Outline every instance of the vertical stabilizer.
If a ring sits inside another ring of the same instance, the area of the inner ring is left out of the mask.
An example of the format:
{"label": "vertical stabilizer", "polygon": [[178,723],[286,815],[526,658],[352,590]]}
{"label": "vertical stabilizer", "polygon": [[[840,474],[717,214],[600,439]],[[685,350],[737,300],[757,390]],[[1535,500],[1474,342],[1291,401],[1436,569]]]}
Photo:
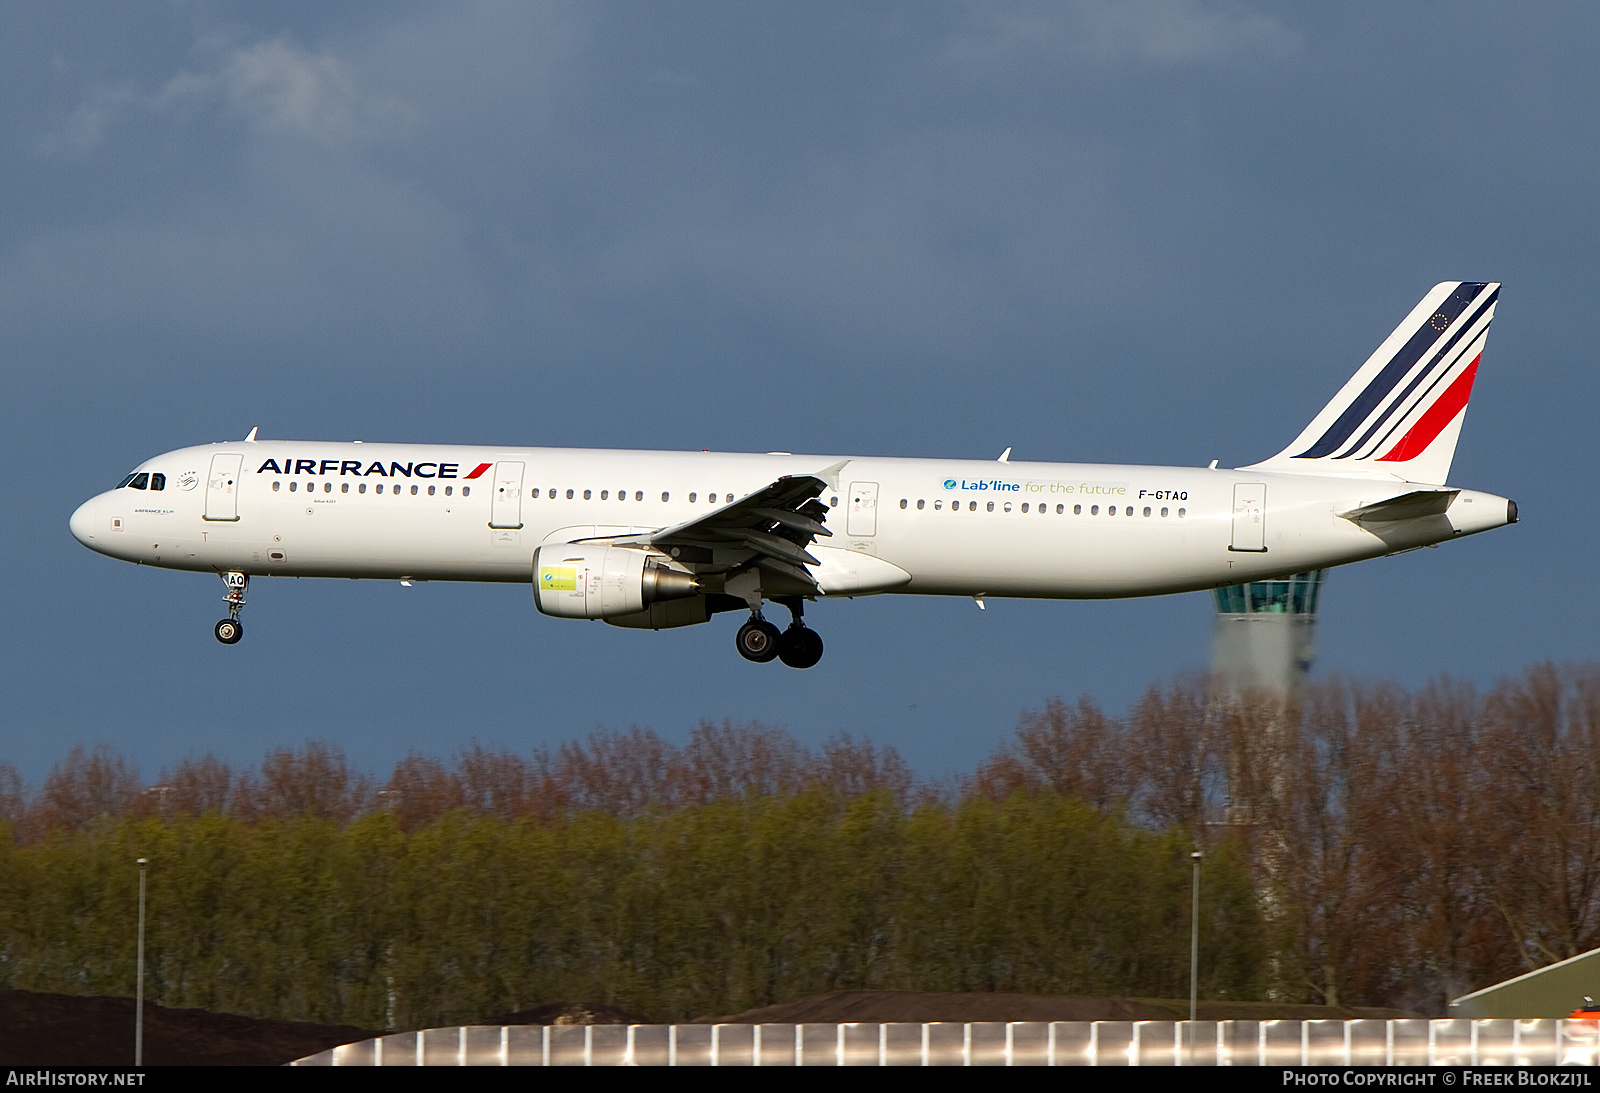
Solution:
{"label": "vertical stabilizer", "polygon": [[1436,285],[1293,442],[1279,454],[1252,467],[1256,469],[1316,474],[1396,477],[1413,482],[1443,484],[1446,480],[1500,288],[1499,283],[1447,282]]}

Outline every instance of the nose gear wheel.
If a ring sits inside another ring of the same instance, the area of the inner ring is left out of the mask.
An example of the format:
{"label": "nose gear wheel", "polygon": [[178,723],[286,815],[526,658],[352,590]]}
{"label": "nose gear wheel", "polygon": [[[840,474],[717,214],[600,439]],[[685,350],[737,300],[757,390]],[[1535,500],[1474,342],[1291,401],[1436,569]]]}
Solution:
{"label": "nose gear wheel", "polygon": [[238,617],[245,604],[244,594],[248,586],[248,575],[241,572],[231,571],[220,574],[225,584],[227,592],[224,598],[229,612],[228,618],[219,621],[214,628],[214,635],[219,642],[228,645],[236,644],[242,637],[243,629]]}

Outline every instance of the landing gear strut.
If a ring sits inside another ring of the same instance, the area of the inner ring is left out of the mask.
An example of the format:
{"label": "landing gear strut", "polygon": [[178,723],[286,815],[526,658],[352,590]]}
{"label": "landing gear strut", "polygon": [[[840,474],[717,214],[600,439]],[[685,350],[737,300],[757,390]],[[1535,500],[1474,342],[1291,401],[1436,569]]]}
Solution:
{"label": "landing gear strut", "polygon": [[243,629],[238,617],[245,604],[244,594],[248,586],[248,575],[242,572],[231,571],[220,574],[227,589],[224,602],[228,605],[229,617],[218,622],[213,629],[218,642],[229,645],[237,643],[242,637]]}

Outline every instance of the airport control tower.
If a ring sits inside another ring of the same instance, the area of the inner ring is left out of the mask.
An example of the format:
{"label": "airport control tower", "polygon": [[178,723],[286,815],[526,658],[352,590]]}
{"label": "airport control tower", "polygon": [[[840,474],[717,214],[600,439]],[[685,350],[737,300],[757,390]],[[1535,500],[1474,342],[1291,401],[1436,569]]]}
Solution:
{"label": "airport control tower", "polygon": [[1222,692],[1237,697],[1253,690],[1263,690],[1289,699],[1298,694],[1314,658],[1316,612],[1326,570],[1315,570],[1279,580],[1261,581],[1215,589],[1213,594],[1217,610],[1213,649],[1213,674]]}

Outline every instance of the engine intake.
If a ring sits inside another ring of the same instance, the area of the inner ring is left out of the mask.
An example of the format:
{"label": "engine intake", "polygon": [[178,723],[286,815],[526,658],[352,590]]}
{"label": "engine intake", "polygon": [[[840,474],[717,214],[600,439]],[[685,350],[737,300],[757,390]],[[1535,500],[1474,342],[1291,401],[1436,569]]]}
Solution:
{"label": "engine intake", "polygon": [[533,556],[533,589],[536,606],[542,614],[567,618],[602,619],[641,612],[653,604],[697,595],[702,592],[695,575],[669,567],[664,558],[640,549],[597,544],[573,543],[541,546]]}

